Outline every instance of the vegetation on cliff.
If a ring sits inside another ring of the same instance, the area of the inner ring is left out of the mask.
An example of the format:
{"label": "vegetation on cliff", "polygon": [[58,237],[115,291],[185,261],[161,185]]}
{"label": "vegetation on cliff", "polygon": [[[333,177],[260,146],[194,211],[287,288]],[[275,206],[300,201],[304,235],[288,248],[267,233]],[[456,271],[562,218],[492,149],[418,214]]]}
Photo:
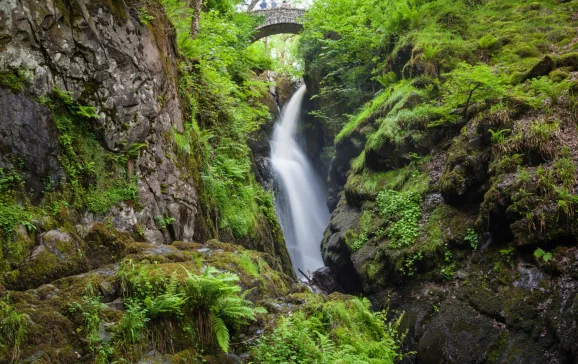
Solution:
{"label": "vegetation on cliff", "polygon": [[[564,260],[574,261],[577,235],[575,212],[578,201],[578,157],[575,152],[577,67],[576,60],[576,2],[547,0],[530,2],[511,0],[422,1],[418,0],[381,1],[319,0],[308,13],[299,47],[306,63],[306,78],[315,92],[316,122],[323,126],[327,146],[333,156],[329,170],[330,203],[335,212],[322,244],[325,263],[334,269],[343,285],[351,288],[360,282],[363,292],[377,298],[389,291],[399,295],[395,306],[413,311],[414,318],[407,323],[414,334],[419,362],[432,363],[436,357],[449,362],[484,360],[491,362],[539,362],[549,355],[562,362],[571,362],[566,353],[577,351],[576,345],[549,336],[566,335],[561,323],[574,313],[574,308],[556,302],[569,278]],[[534,315],[520,293],[538,288],[548,293],[542,296],[531,294],[535,306],[566,313],[561,316]],[[476,315],[459,306],[463,303],[485,316],[488,323],[495,319],[507,323],[504,328],[494,331],[489,326],[480,332],[473,323]],[[557,326],[536,342],[512,321],[528,319],[527,331]],[[459,336],[482,344],[471,348],[461,346]],[[513,311],[496,309],[497,300],[503,300]],[[429,307],[412,301],[426,297]],[[568,297],[577,297],[574,287]],[[527,284],[528,275],[537,280]],[[464,326],[452,327],[454,320]]]}

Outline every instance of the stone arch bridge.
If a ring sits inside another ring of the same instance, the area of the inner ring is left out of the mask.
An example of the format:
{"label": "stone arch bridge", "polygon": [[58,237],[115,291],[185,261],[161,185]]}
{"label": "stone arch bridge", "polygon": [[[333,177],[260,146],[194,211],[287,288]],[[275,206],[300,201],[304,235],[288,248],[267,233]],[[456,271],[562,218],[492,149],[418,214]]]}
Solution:
{"label": "stone arch bridge", "polygon": [[264,17],[265,19],[264,23],[257,27],[253,36],[253,41],[255,41],[276,34],[297,34],[303,30],[303,24],[302,19],[305,14],[305,10],[301,9],[275,8],[277,9],[257,10],[252,11],[251,14]]}

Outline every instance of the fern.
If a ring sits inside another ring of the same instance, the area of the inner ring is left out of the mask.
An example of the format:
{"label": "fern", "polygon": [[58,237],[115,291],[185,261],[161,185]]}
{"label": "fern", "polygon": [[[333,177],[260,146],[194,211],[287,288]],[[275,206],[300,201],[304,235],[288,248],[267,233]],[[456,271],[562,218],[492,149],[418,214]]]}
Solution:
{"label": "fern", "polygon": [[214,318],[214,326],[213,326],[217,342],[219,346],[224,352],[228,352],[229,348],[229,339],[230,341],[229,331],[224,321],[219,317]]}
{"label": "fern", "polygon": [[218,271],[215,267],[207,267],[198,275],[193,274],[183,267],[187,276],[183,287],[184,301],[184,312],[194,317],[197,328],[197,337],[205,348],[211,348],[213,342],[216,341],[220,349],[227,353],[229,347],[230,329],[236,329],[256,319],[256,314],[263,312],[263,309],[255,309],[252,302],[246,299],[238,284],[239,278],[236,274]]}

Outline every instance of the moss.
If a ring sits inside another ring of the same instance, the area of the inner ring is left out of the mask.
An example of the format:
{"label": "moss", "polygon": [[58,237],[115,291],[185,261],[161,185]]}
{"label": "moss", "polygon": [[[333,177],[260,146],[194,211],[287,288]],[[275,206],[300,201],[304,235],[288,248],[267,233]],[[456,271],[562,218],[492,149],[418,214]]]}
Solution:
{"label": "moss", "polygon": [[567,53],[560,56],[557,60],[557,66],[560,67],[570,67],[574,70],[578,70],[578,52],[570,52],[572,53]]}
{"label": "moss", "polygon": [[560,82],[568,78],[569,78],[569,74],[566,72],[559,70],[555,70],[551,72],[550,71],[549,77],[551,81],[556,82]]}
{"label": "moss", "polygon": [[100,0],[104,5],[108,7],[108,8],[116,19],[123,22],[127,20],[128,18],[128,14],[127,9],[124,5],[124,2],[112,0]]}
{"label": "moss", "polygon": [[514,53],[518,55],[518,56],[522,58],[533,57],[538,57],[540,56],[540,52],[534,47],[527,44],[522,44],[515,49]]}
{"label": "moss", "polygon": [[94,224],[86,236],[85,240],[87,247],[87,259],[89,264],[92,269],[114,262],[120,261],[124,255],[127,247],[134,242],[128,233],[123,233],[115,231],[102,224]]}
{"label": "moss", "polygon": [[499,363],[500,356],[503,351],[506,347],[508,343],[508,330],[503,330],[500,335],[498,339],[494,344],[492,348],[488,354],[486,359],[489,364]]}
{"label": "moss", "polygon": [[8,88],[14,92],[19,93],[23,92],[26,84],[26,78],[23,71],[19,70],[12,70],[5,72],[0,72],[0,86]]}

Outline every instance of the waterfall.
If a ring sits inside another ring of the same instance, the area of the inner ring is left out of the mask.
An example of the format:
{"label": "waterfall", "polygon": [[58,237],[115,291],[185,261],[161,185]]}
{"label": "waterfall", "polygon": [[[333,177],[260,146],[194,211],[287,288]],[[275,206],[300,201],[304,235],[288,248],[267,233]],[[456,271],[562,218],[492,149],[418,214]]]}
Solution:
{"label": "waterfall", "polygon": [[303,85],[293,96],[283,111],[274,131],[271,149],[271,160],[279,190],[275,200],[277,213],[284,235],[294,269],[312,272],[323,266],[320,249],[320,243],[329,220],[329,213],[326,204],[326,193],[320,180],[307,157],[296,140],[296,128],[300,120],[302,103],[307,89]]}

